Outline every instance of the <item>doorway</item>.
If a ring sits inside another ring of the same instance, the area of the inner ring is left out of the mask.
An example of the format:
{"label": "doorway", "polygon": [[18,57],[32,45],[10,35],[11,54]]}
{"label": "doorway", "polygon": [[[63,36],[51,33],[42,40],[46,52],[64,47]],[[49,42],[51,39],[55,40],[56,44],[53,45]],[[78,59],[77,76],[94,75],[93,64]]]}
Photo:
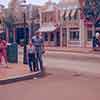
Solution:
{"label": "doorway", "polygon": [[[20,44],[20,41],[23,40],[24,40],[24,34],[25,36],[24,28],[22,27],[20,28],[16,28],[16,43]],[[27,36],[26,40],[28,44],[29,36],[29,30],[26,26],[26,31],[25,29],[26,33],[26,38]]]}

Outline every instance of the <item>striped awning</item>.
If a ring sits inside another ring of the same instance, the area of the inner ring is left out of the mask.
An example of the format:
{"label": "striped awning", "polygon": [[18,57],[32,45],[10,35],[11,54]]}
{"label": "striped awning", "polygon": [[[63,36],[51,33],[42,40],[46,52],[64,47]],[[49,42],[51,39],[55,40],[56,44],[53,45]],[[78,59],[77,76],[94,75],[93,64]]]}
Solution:
{"label": "striped awning", "polygon": [[72,9],[71,16],[72,17],[74,17],[77,10],[75,8],[73,11]]}
{"label": "striped awning", "polygon": [[70,14],[71,10],[67,10],[66,13],[65,18],[68,18],[69,14]]}

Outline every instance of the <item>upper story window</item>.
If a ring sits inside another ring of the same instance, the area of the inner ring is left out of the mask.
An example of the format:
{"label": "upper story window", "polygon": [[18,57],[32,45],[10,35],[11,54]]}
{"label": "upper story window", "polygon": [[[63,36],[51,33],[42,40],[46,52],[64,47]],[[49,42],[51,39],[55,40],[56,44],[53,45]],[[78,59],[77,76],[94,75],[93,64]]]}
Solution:
{"label": "upper story window", "polygon": [[0,25],[2,22],[0,18],[0,20]]}
{"label": "upper story window", "polygon": [[49,33],[51,34],[50,39],[50,41],[54,41],[54,33],[53,32]]}
{"label": "upper story window", "polygon": [[56,14],[53,10],[52,12],[48,12],[42,13],[42,23],[47,23],[54,22],[55,24],[56,18]]}
{"label": "upper story window", "polygon": [[91,30],[90,29],[87,33],[87,40],[90,41],[92,40],[93,35]]}
{"label": "upper story window", "polygon": [[81,10],[77,9],[74,16],[74,19],[77,20],[80,18],[80,11]]}

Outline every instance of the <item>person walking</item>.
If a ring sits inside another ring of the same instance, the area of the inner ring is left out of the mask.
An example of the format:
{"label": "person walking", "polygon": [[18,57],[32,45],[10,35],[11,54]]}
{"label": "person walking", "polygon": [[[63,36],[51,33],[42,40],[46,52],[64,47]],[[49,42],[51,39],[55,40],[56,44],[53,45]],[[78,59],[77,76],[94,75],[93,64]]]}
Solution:
{"label": "person walking", "polygon": [[8,62],[7,59],[7,45],[6,41],[1,38],[3,37],[0,37],[0,63],[2,63],[2,58],[3,56],[6,64],[6,67],[8,67],[7,62]]}
{"label": "person walking", "polygon": [[38,71],[38,67],[36,65],[35,52],[35,47],[33,46],[31,40],[27,48],[28,60],[29,68],[32,73],[34,69],[34,72]]}
{"label": "person walking", "polygon": [[43,38],[38,31],[35,36],[32,37],[32,42],[35,47],[36,61],[36,63],[40,71],[41,75],[44,73],[43,61],[42,56],[44,52],[44,43]]}

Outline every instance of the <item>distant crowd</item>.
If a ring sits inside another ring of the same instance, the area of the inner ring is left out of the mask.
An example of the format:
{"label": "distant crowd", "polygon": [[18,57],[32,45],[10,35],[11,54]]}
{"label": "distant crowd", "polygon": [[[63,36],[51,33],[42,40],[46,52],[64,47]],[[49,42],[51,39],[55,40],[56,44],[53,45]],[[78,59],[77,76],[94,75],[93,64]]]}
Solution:
{"label": "distant crowd", "polygon": [[[26,57],[27,59],[27,63],[29,66],[30,73],[31,72],[35,71],[33,72],[35,72],[39,71],[41,75],[40,76],[44,74],[44,70],[43,63],[42,55],[43,55],[45,51],[44,49],[44,45],[43,36],[42,38],[41,33],[37,32],[36,33],[32,38],[27,47],[27,53],[26,51],[27,55]],[[1,38],[3,37],[1,35],[0,38],[0,64],[1,66],[4,61],[6,65],[6,67],[8,67],[7,64],[7,57],[8,59],[7,54],[7,42]]]}

